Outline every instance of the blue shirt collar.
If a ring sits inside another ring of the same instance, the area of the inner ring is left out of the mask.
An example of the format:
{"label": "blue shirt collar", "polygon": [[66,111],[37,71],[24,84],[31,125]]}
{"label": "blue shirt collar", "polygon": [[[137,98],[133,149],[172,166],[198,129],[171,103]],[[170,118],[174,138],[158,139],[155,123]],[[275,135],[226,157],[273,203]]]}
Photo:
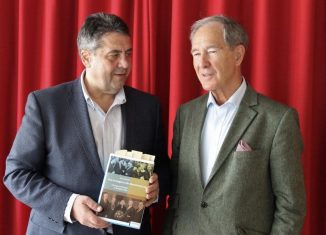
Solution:
{"label": "blue shirt collar", "polygon": [[220,107],[226,104],[231,104],[236,107],[238,107],[239,106],[242,99],[245,93],[247,86],[245,79],[243,78],[242,82],[240,86],[232,95],[224,104],[220,105],[217,104],[213,95],[212,92],[209,92],[209,94],[207,102],[207,107],[211,106],[211,105],[215,106]]}

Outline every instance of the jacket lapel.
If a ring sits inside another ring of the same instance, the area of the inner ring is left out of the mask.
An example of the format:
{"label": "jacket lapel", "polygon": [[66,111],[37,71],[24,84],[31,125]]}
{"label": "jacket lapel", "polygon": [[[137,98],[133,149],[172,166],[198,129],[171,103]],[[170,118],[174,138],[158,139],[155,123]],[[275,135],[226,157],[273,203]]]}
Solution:
{"label": "jacket lapel", "polygon": [[66,111],[72,113],[71,117],[75,120],[76,126],[76,134],[77,138],[79,138],[81,142],[81,146],[80,146],[83,150],[90,164],[94,170],[100,177],[104,177],[104,173],[102,169],[98,154],[95,141],[93,134],[88,112],[87,105],[82,90],[81,83],[80,79],[76,79],[73,83],[70,95],[68,98],[69,107],[73,107]]}
{"label": "jacket lapel", "polygon": [[136,126],[135,125],[135,118],[137,118],[138,117],[134,115],[138,112],[136,112],[135,107],[132,103],[134,100],[130,96],[130,91],[128,87],[124,85],[124,90],[127,102],[122,105],[121,104],[122,119],[124,128],[122,149],[126,149],[130,150],[134,148],[135,139],[136,137],[132,127]]}
{"label": "jacket lapel", "polygon": [[257,94],[248,84],[246,92],[240,105],[236,115],[232,123],[225,139],[222,145],[218,156],[213,168],[207,185],[208,185],[210,180],[212,179],[226,159],[233,152],[241,138],[248,127],[252,122],[258,113],[250,107],[257,105]]}
{"label": "jacket lapel", "polygon": [[194,103],[196,104],[191,111],[192,115],[191,116],[191,122],[189,136],[193,140],[191,141],[192,145],[188,147],[191,149],[190,156],[194,156],[189,160],[195,163],[194,165],[193,163],[195,170],[196,178],[200,179],[201,184],[202,183],[201,164],[200,146],[201,140],[201,135],[202,129],[207,111],[207,104],[208,94],[202,96],[199,101],[199,102]]}

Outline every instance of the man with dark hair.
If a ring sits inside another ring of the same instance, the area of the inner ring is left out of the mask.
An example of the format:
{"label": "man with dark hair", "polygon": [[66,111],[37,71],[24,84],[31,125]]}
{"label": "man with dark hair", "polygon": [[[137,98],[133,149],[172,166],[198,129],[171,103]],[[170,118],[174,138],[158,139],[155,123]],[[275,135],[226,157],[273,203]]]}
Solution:
{"label": "man with dark hair", "polygon": [[208,93],[183,105],[179,109],[174,123],[173,150],[171,162],[172,180],[172,191],[170,195],[165,231],[165,235],[201,234],[272,234],[276,235],[287,234],[300,234],[305,214],[305,196],[303,174],[300,160],[303,148],[297,112],[292,108],[274,101],[254,91],[242,75],[241,67],[248,41],[248,36],[239,24],[225,16],[212,16],[197,21],[192,27],[190,38],[194,69],[202,86]]}
{"label": "man with dark hair", "polygon": [[146,189],[146,198],[145,207],[149,206],[159,198],[164,199],[168,185],[168,160],[160,113],[160,106],[158,100],[151,95],[129,87],[125,83],[131,68],[131,59],[132,47],[128,27],[120,18],[114,15],[99,13],[88,16],[78,35],[77,43],[80,57],[85,69],[78,79],[50,88],[33,92],[29,94],[22,123],[6,162],[6,168],[4,183],[16,198],[32,208],[27,231],[29,235],[86,234],[91,235],[111,233],[115,235],[124,234],[151,234],[149,210],[145,210],[142,226],[140,230],[133,229],[109,224],[95,214],[103,209],[96,202],[99,195],[106,165],[110,154],[119,149],[137,150],[156,156],[155,174],[149,180],[150,184]]}

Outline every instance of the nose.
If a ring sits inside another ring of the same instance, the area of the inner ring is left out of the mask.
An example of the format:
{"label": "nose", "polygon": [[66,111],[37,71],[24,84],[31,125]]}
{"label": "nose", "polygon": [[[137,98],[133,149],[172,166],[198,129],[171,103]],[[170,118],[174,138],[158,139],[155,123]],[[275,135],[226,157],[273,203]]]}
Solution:
{"label": "nose", "polygon": [[130,59],[131,61],[130,55],[126,54],[127,53],[122,53],[120,57],[119,63],[119,67],[122,68],[126,69],[129,68],[130,64]]}
{"label": "nose", "polygon": [[205,68],[209,66],[210,64],[208,59],[206,53],[204,53],[200,55],[198,59],[198,65],[203,68]]}

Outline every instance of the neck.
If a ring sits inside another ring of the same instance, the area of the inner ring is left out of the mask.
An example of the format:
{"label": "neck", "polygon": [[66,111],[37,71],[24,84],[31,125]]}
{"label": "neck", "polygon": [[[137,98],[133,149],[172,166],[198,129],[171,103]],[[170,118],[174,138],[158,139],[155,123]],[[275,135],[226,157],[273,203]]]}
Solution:
{"label": "neck", "polygon": [[225,86],[213,91],[211,91],[214,98],[217,104],[220,105],[224,104],[236,91],[241,85],[242,81],[242,77],[240,76],[241,77],[234,82],[229,84],[228,84]]}
{"label": "neck", "polygon": [[98,104],[105,113],[107,112],[113,103],[116,94],[112,94],[106,93],[94,86],[90,85],[87,79],[84,79],[84,83],[88,93],[92,100]]}
{"label": "neck", "polygon": [[105,113],[108,111],[113,103],[115,96],[116,95],[105,95],[105,94],[103,95],[95,96],[91,96],[94,101],[98,104]]}

